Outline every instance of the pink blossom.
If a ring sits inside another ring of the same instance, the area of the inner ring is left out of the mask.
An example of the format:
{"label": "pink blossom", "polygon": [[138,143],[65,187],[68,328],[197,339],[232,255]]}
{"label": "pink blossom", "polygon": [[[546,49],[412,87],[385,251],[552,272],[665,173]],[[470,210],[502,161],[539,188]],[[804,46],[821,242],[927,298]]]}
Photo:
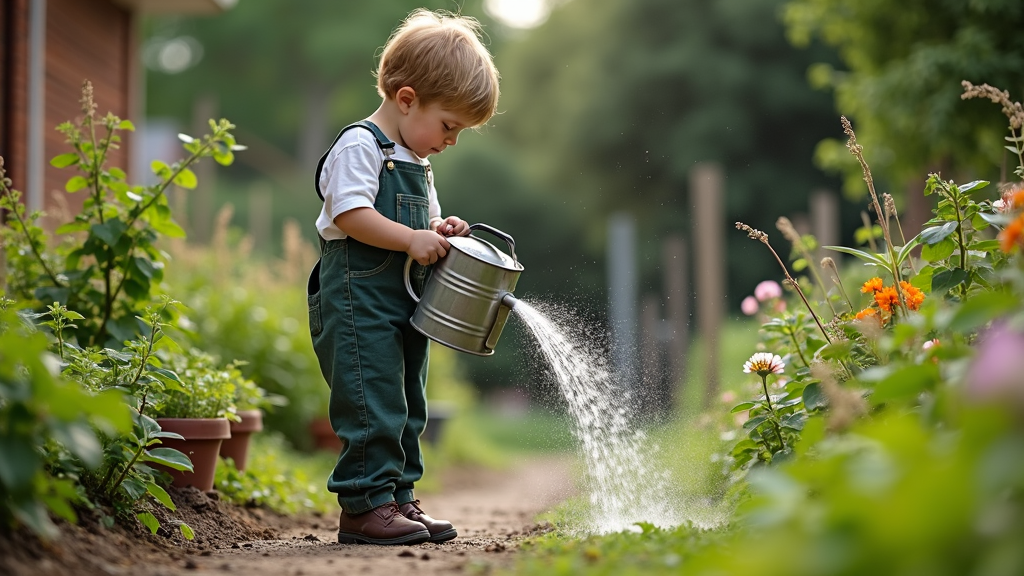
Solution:
{"label": "pink blossom", "polygon": [[977,354],[968,371],[966,385],[969,396],[981,400],[992,400],[1005,399],[1024,404],[1024,334],[1012,330],[1004,326],[994,326],[981,340],[977,348]]}
{"label": "pink blossom", "polygon": [[783,292],[781,287],[776,281],[767,280],[759,283],[755,288],[754,295],[758,301],[763,302],[775,298],[781,297]]}
{"label": "pink blossom", "polygon": [[755,314],[758,312],[759,308],[758,300],[752,296],[748,296],[742,300],[741,305],[741,311],[746,315],[750,316]]}

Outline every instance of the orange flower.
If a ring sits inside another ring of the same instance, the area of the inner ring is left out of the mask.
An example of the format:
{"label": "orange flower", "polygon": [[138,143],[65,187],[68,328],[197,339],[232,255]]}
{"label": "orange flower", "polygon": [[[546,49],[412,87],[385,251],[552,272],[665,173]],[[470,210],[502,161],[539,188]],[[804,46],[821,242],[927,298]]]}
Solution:
{"label": "orange flower", "polygon": [[1022,188],[1014,192],[1012,197],[1013,207],[1017,207],[1024,206],[1024,188]]}
{"label": "orange flower", "polygon": [[909,282],[901,281],[900,285],[903,290],[904,299],[909,309],[914,311],[918,310],[925,297],[923,292],[910,284]]}
{"label": "orange flower", "polygon": [[875,308],[869,307],[862,310],[856,314],[855,319],[865,321],[870,318],[876,320],[879,326],[884,325],[885,320],[878,312]]}
{"label": "orange flower", "polygon": [[1005,252],[1009,253],[1015,244],[1018,244],[1021,239],[1022,232],[1024,232],[1024,213],[1015,219],[1000,232],[998,236],[1000,243],[1001,249]]}
{"label": "orange flower", "polygon": [[888,313],[892,313],[894,306],[898,304],[898,295],[894,287],[885,287],[875,293],[874,298],[880,309]]}
{"label": "orange flower", "polygon": [[872,293],[877,292],[883,289],[883,280],[879,277],[874,277],[865,282],[862,287],[861,290],[862,293]]}
{"label": "orange flower", "polygon": [[869,307],[857,313],[855,317],[858,321],[868,317],[876,316],[877,312],[874,308]]}

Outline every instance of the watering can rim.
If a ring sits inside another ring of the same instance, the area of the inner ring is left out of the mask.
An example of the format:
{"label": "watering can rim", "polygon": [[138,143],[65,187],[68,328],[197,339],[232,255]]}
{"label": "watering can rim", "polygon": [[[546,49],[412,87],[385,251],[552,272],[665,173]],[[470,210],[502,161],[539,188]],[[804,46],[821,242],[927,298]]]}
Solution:
{"label": "watering can rim", "polygon": [[[524,266],[519,262],[505,253],[489,242],[481,238],[470,235],[465,236],[452,236],[447,238],[451,247],[474,259],[487,264],[510,271],[521,272],[524,270]],[[466,244],[475,242],[484,244],[497,255],[497,260],[481,258],[478,254],[471,251]]]}

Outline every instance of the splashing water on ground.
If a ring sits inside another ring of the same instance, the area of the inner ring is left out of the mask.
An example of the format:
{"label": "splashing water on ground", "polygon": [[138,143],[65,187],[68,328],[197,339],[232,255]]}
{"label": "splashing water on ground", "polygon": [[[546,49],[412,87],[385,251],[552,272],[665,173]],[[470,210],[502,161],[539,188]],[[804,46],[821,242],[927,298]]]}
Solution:
{"label": "splashing water on ground", "polygon": [[680,511],[673,508],[677,500],[671,496],[669,476],[667,472],[656,467],[656,447],[647,442],[644,433],[632,426],[631,399],[624,387],[617,385],[600,354],[583,346],[568,337],[569,330],[548,318],[558,316],[558,311],[544,306],[535,307],[520,300],[513,310],[530,329],[549,364],[574,422],[574,432],[579,442],[587,477],[585,489],[590,499],[590,517],[585,519],[583,532],[605,533],[636,529],[636,522],[647,522],[665,528],[679,525],[684,519]]}

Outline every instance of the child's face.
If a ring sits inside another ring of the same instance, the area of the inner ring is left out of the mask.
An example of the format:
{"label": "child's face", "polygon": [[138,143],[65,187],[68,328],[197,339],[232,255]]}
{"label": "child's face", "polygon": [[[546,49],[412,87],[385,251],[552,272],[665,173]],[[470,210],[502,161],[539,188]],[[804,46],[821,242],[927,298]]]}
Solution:
{"label": "child's face", "polygon": [[402,118],[399,124],[399,132],[404,145],[421,158],[442,152],[449,146],[454,146],[461,131],[470,125],[468,120],[460,114],[443,109],[438,103],[433,103],[423,106],[417,97],[407,106],[407,112]]}

